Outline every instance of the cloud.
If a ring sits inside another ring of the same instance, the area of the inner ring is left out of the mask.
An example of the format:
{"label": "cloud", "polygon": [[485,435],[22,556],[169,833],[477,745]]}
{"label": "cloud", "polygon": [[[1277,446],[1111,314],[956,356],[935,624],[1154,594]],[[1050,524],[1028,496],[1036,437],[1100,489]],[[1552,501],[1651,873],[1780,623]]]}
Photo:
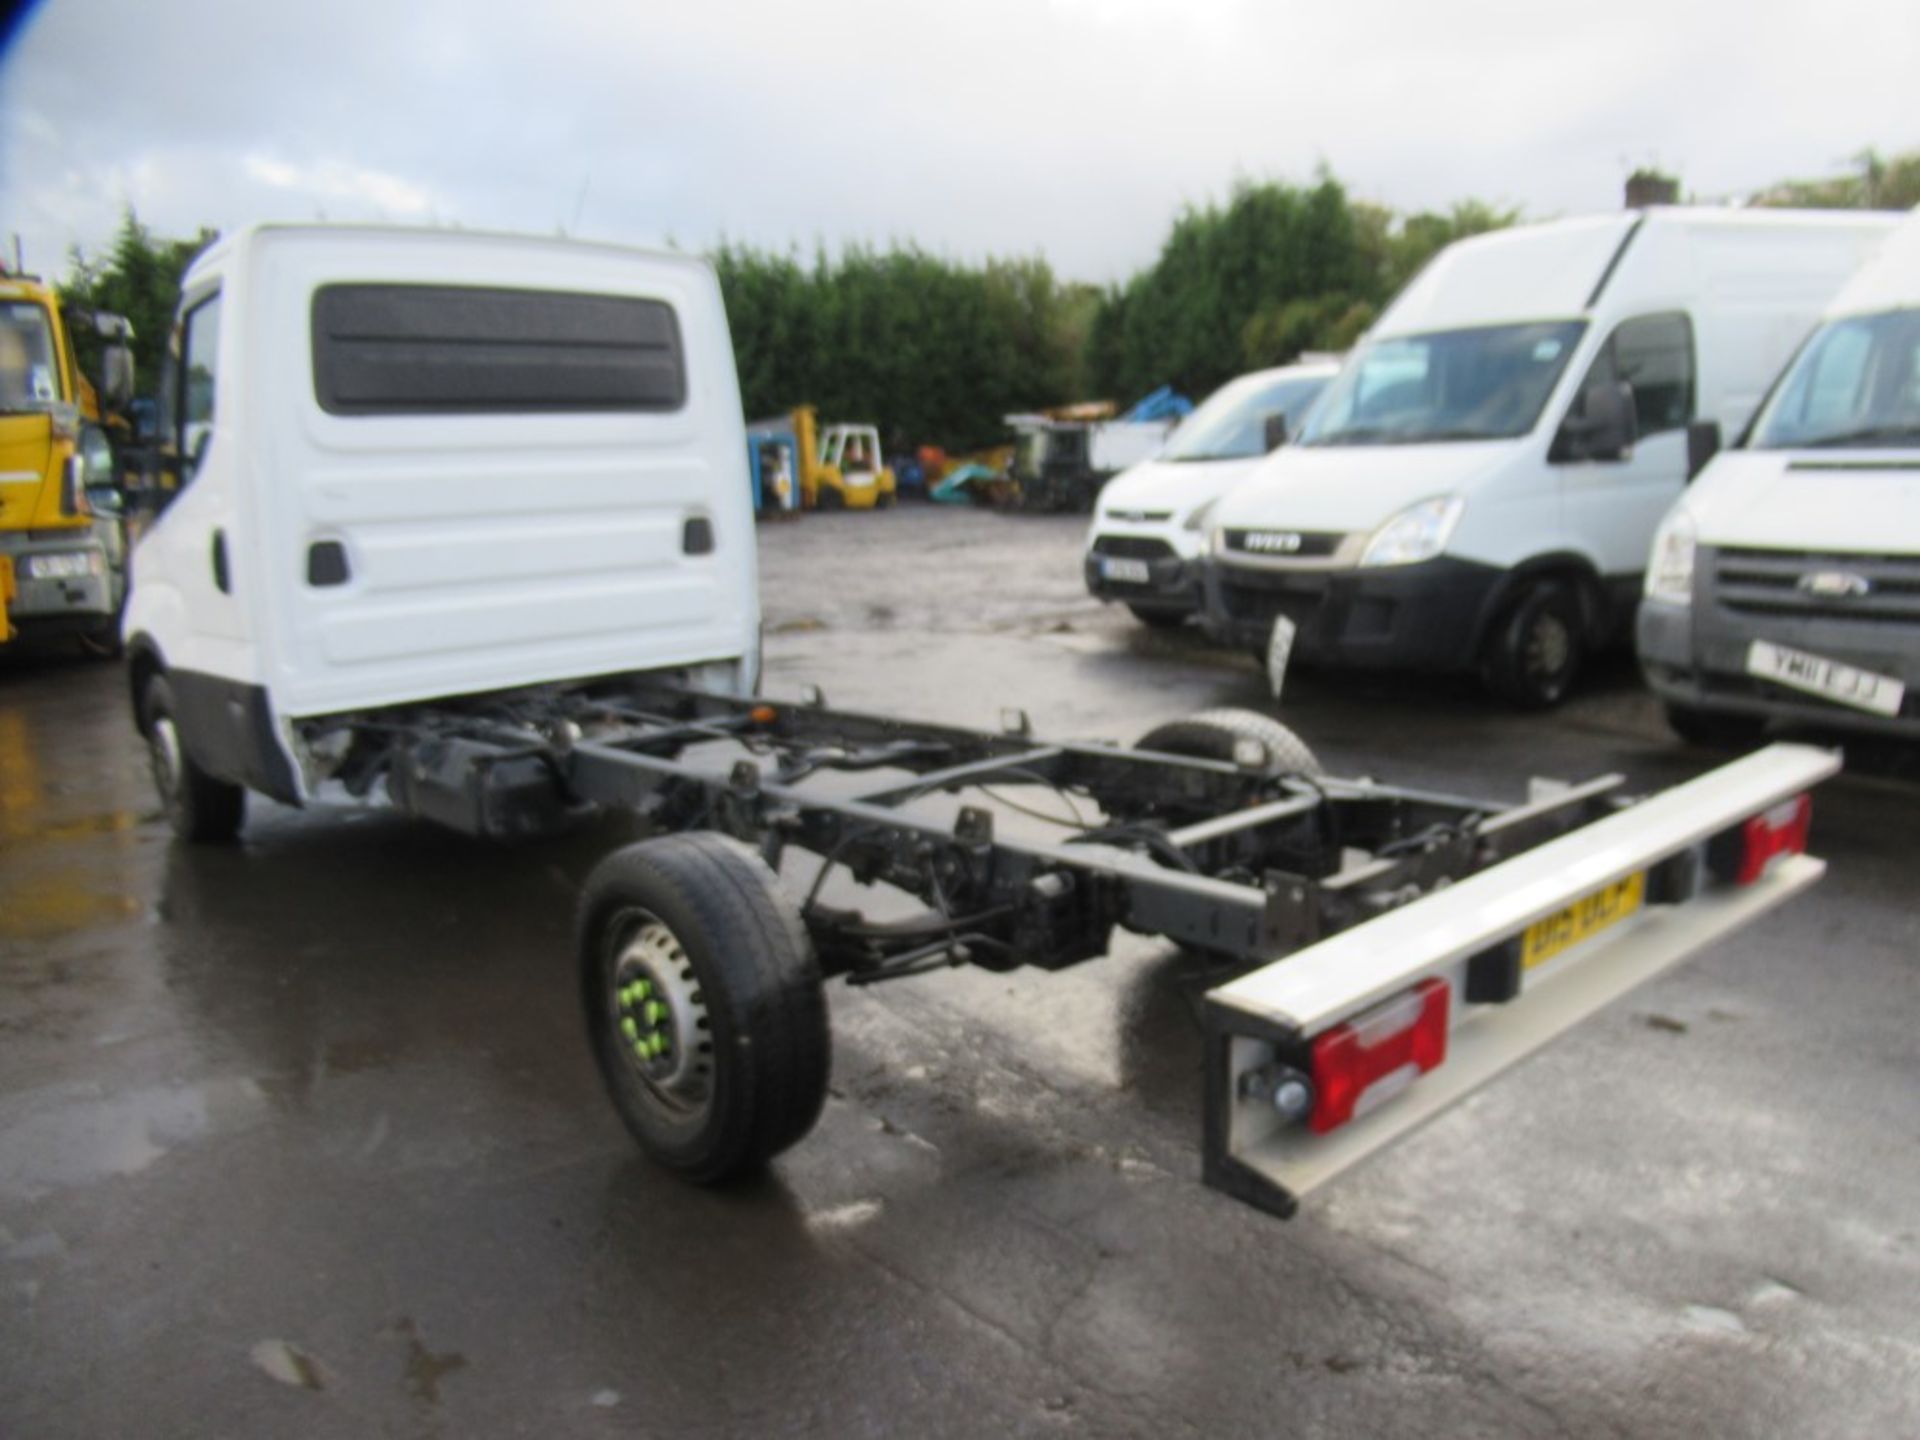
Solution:
{"label": "cloud", "polygon": [[423,187],[393,174],[352,165],[335,158],[306,165],[291,164],[262,154],[248,154],[241,158],[241,168],[248,178],[268,188],[290,192],[330,208],[342,206],[397,220],[417,220],[434,214],[436,207],[432,194]]}
{"label": "cloud", "polygon": [[1600,9],[1485,0],[1351,0],[1335,5],[1263,0],[977,0],[928,7],[889,0],[708,0],[691,7],[548,0],[533,25],[517,12],[495,21],[456,0],[340,0],[293,8],[239,0],[47,0],[0,69],[0,207],[41,257],[104,241],[127,202],[164,234],[267,218],[388,218],[706,245],[723,236],[773,246],[907,239],[958,256],[1043,251],[1070,277],[1111,280],[1150,260],[1179,207],[1221,198],[1240,177],[1306,178],[1323,161],[1362,194],[1406,209],[1480,194],[1543,215],[1614,207],[1626,171],[1654,160],[1706,195],[1737,193],[1787,174],[1827,172],[1867,145],[1920,145],[1907,60],[1920,51],[1920,7],[1836,0],[1811,13],[1792,0],[1621,0]]}

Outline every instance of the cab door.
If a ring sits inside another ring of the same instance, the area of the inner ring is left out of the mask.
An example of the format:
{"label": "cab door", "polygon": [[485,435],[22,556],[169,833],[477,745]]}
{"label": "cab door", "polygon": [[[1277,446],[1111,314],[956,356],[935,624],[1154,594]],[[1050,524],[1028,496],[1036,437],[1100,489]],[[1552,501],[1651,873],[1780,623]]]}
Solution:
{"label": "cab door", "polygon": [[164,403],[174,451],[167,463],[175,486],[161,514],[148,526],[134,556],[136,604],[128,628],[148,630],[171,670],[235,681],[256,680],[246,590],[253,581],[244,562],[236,443],[224,398],[230,383],[225,375],[222,295],[217,285],[186,296],[168,353]]}
{"label": "cab door", "polygon": [[[1623,320],[1601,346],[1574,397],[1551,458],[1557,466],[1564,522],[1571,542],[1596,562],[1605,578],[1620,580],[1643,573],[1653,532],[1686,483],[1687,430],[1696,406],[1695,353],[1691,322],[1683,312],[1666,312]],[[1603,388],[1623,383],[1631,388],[1638,422],[1632,444],[1618,456],[1587,456],[1573,436],[1590,397]]]}

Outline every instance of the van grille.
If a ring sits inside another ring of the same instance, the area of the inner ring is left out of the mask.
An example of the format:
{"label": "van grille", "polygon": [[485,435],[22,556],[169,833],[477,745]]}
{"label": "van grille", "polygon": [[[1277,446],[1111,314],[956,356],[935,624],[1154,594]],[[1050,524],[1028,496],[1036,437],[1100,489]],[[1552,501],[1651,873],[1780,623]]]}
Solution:
{"label": "van grille", "polygon": [[1338,532],[1300,532],[1281,530],[1258,530],[1241,528],[1224,531],[1225,549],[1275,559],[1324,558],[1335,554],[1345,536]]}
{"label": "van grille", "polygon": [[1092,545],[1093,553],[1101,555],[1148,560],[1173,558],[1175,553],[1169,544],[1161,540],[1146,537],[1101,535],[1096,537]]}
{"label": "van grille", "polygon": [[1730,547],[1716,550],[1713,560],[1714,596],[1720,605],[1734,613],[1920,626],[1920,556],[1841,554]]}

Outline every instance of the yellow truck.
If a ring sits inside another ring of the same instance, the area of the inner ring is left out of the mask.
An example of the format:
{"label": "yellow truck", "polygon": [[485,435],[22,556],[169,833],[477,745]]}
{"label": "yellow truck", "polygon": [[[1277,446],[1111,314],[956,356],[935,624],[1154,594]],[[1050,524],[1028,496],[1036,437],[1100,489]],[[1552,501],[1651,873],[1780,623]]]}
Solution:
{"label": "yellow truck", "polygon": [[793,426],[801,459],[801,501],[803,508],[852,509],[890,508],[897,499],[895,474],[882,463],[878,431],[875,425],[838,423],[819,430],[813,406],[799,406],[793,413]]}
{"label": "yellow truck", "polygon": [[[63,312],[54,290],[35,278],[0,272],[0,646],[21,636],[74,637],[92,654],[118,654],[119,617],[125,594],[125,539],[114,455],[102,418],[130,401],[133,379],[130,325],[123,318],[98,312]],[[94,325],[104,343],[98,387],[82,376],[73,348],[73,325]]]}

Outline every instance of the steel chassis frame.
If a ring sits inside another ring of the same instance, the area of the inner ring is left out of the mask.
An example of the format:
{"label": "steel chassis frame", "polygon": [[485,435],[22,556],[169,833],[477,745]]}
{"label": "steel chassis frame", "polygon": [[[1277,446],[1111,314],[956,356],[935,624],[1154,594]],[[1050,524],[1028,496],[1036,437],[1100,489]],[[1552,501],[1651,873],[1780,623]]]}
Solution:
{"label": "steel chassis frame", "polygon": [[[1551,791],[1520,805],[1093,743],[1037,743],[1020,716],[1001,734],[830,709],[820,702],[785,704],[717,695],[643,679],[603,686],[519,692],[383,715],[346,766],[349,789],[365,790],[383,770],[396,804],[464,831],[508,837],[542,832],[583,807],[628,808],[666,830],[715,829],[757,846],[775,868],[789,845],[819,855],[863,884],[886,883],[928,906],[918,917],[878,923],[811,898],[802,912],[825,972],[862,983],[949,964],[1056,969],[1104,954],[1115,925],[1249,963],[1268,961],[1395,908],[1617,809],[1618,775]],[[906,813],[916,799],[992,785],[1041,785],[1089,798],[1107,817],[1062,843],[1000,837],[992,808],[964,805],[952,822]],[[847,797],[806,786],[812,777],[883,770],[908,774]],[[730,740],[750,752],[720,767],[689,762],[684,750]],[[311,735],[357,720],[306,722]]]}
{"label": "steel chassis frame", "polygon": [[[1236,763],[1095,743],[1040,743],[1017,711],[1000,734],[830,709],[817,692],[794,704],[708,693],[642,675],[299,722],[304,739],[341,755],[334,776],[362,795],[382,779],[398,807],[472,833],[508,837],[544,833],[595,809],[629,809],[664,831],[717,830],[756,847],[776,871],[790,846],[824,861],[800,911],[824,973],[861,985],[960,964],[1058,969],[1104,954],[1116,926],[1215,954],[1245,974],[1206,996],[1204,1178],[1213,1186],[1284,1217],[1309,1190],[1397,1138],[1607,1002],[1806,888],[1825,867],[1800,855],[1746,891],[1716,881],[1715,851],[1741,823],[1832,775],[1838,757],[1806,746],[1775,746],[1642,802],[1623,797],[1618,774],[1574,784],[1533,781],[1527,801],[1503,804],[1402,786],[1284,771],[1257,746]],[[1431,976],[1446,976],[1460,1013],[1452,1022],[1464,1061],[1332,1138],[1306,1135],[1263,1100],[1274,1073],[1298,1074],[1312,1036]],[[1645,872],[1646,914],[1542,973],[1525,970],[1520,940],[1525,928],[1632,872]],[[995,810],[963,803],[955,815],[913,813],[917,801],[994,785],[1043,786],[1089,799],[1102,812],[1061,843],[997,835]],[[821,901],[826,878],[841,867],[860,885],[886,884],[921,901],[919,913],[884,921]],[[822,791],[821,777],[904,772],[848,795]],[[735,747],[725,759],[686,753],[715,744]]]}

